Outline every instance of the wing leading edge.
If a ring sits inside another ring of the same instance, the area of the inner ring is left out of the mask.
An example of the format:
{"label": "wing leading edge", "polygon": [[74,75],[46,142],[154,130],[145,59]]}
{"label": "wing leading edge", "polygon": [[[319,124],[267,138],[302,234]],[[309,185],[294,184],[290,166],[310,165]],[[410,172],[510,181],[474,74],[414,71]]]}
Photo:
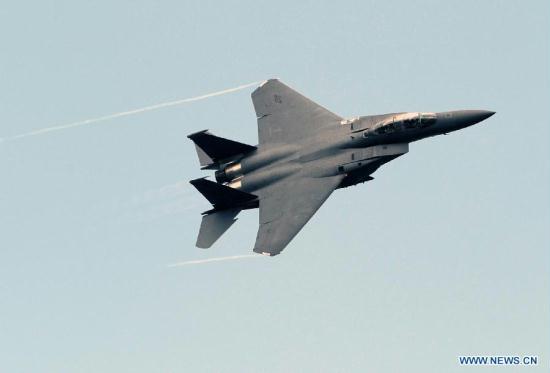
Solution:
{"label": "wing leading edge", "polygon": [[259,205],[260,213],[260,224],[255,245],[254,252],[273,256],[279,254],[304,226],[341,182],[343,175],[319,178],[307,177],[296,177],[287,179],[261,192]]}

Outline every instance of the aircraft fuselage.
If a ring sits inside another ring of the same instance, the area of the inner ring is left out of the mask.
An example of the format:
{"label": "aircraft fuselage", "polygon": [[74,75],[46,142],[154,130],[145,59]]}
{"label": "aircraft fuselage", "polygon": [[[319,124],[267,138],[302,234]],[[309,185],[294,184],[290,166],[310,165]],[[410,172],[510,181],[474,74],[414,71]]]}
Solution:
{"label": "aircraft fuselage", "polygon": [[382,165],[408,152],[408,144],[428,137],[449,133],[475,124],[491,116],[494,112],[481,110],[463,110],[437,113],[423,113],[413,112],[366,116],[343,120],[339,127],[312,137],[300,146],[282,145],[258,146],[258,149],[239,161],[231,164],[217,173],[216,177],[219,182],[225,182],[228,186],[248,192],[252,192],[298,172],[311,177],[323,177],[341,174],[346,175],[339,187],[346,187],[373,179],[370,175]]}

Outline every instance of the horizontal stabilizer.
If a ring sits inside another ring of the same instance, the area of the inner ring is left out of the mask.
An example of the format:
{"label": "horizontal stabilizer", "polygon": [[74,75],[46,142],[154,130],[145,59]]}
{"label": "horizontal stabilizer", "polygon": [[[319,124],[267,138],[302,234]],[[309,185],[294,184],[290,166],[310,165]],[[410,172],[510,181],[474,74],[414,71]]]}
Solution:
{"label": "horizontal stabilizer", "polygon": [[203,216],[199,232],[197,239],[196,246],[200,248],[208,248],[212,246],[231,226],[236,221],[235,216],[242,210],[238,209],[228,209],[230,210],[217,211],[207,215]]}
{"label": "horizontal stabilizer", "polygon": [[230,159],[247,154],[257,149],[256,147],[213,135],[206,130],[189,135],[188,137],[195,143],[201,167],[205,168],[221,161]]}
{"label": "horizontal stabilizer", "polygon": [[190,182],[213,206],[215,210],[221,210],[244,205],[257,199],[258,196],[248,193],[211,181],[204,178],[199,179],[191,180]]}

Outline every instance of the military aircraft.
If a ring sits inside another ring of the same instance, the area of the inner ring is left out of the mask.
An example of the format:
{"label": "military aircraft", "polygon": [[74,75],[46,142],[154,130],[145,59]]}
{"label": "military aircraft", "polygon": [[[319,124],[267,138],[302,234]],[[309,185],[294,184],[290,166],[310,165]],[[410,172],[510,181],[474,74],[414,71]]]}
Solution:
{"label": "military aircraft", "polygon": [[236,221],[235,217],[241,210],[259,208],[259,228],[253,252],[273,256],[279,254],[310,219],[335,189],[347,187],[372,180],[372,174],[382,165],[408,152],[409,143],[425,138],[458,130],[470,126],[490,117],[495,112],[483,110],[466,110],[443,112],[415,112],[393,113],[344,119],[312,101],[276,79],[270,79],[258,87],[251,95],[257,118],[259,144],[254,146],[216,136],[205,130],[187,136],[195,143],[201,169],[215,170],[215,182],[204,178],[189,181],[212,205],[212,209],[204,212],[196,244],[199,248],[208,248]]}

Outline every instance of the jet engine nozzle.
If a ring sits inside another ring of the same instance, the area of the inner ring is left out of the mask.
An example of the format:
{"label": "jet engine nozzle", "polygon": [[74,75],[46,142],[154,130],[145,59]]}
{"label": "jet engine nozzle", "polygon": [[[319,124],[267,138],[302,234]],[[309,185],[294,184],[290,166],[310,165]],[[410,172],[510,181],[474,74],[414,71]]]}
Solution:
{"label": "jet engine nozzle", "polygon": [[228,183],[240,176],[242,176],[242,170],[241,163],[236,163],[230,164],[222,169],[215,171],[215,178],[218,183]]}

